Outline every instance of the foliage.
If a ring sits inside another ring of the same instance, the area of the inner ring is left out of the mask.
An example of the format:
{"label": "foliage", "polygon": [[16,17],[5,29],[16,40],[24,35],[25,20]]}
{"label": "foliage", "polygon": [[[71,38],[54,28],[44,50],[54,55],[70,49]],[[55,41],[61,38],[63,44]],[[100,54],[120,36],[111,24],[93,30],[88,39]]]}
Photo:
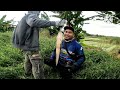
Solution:
{"label": "foliage", "polygon": [[[96,17],[96,20],[104,20],[105,16],[109,15],[108,14],[104,14],[104,12],[100,11],[102,12],[98,11],[100,12],[95,11],[99,14],[98,15],[94,15],[89,17],[84,17],[84,15],[82,15],[83,11],[53,11],[54,13],[58,13],[58,15],[53,15],[53,17],[56,17],[67,20],[68,24],[67,22],[68,26],[70,24],[72,24],[74,29],[75,29],[75,35],[78,42],[81,38],[82,37],[83,39],[83,35],[87,33],[85,32],[84,31],[82,28],[82,27],[85,23],[85,21],[95,19]],[[82,32],[83,31],[83,34]]]}
{"label": "foliage", "polygon": [[[115,59],[114,57],[110,55],[98,48],[89,46],[84,44],[83,46],[86,58],[86,60],[79,71],[76,74],[75,72],[74,78],[77,79],[120,79],[120,61],[119,59]],[[24,58],[23,53],[19,50],[13,47],[10,41],[11,41],[12,32],[8,32],[4,33],[0,33],[0,45],[2,46],[0,50],[1,51],[0,54],[0,79],[31,79],[34,77],[27,77],[24,75],[23,62]],[[43,60],[49,59],[50,56],[55,47],[56,37],[57,36],[50,36],[48,30],[44,30],[40,32],[40,50],[42,57]],[[44,65],[45,75],[46,79],[60,79],[59,77],[59,73],[48,66],[46,65]]]}
{"label": "foliage", "polygon": [[77,40],[78,40],[82,37],[79,35],[82,30],[83,22],[86,20],[82,17],[84,16],[81,16],[82,11],[58,11],[54,13],[59,13],[59,15],[54,15],[52,16],[56,17],[67,20],[67,24],[70,25],[68,24],[72,24],[75,31],[75,35]]}
{"label": "foliage", "polygon": [[73,24],[73,26],[75,30],[76,39],[79,41],[80,37],[81,38],[79,34],[81,34],[82,28],[82,27],[85,23],[85,21],[89,20],[93,20],[93,19],[97,20],[101,20],[107,22],[114,23],[115,24],[119,24],[120,22],[120,12],[118,11],[94,11],[98,14],[96,15],[95,15],[88,17],[84,17],[82,14],[83,11],[51,11],[58,14],[59,15],[53,15],[53,17],[57,17],[62,19],[66,19],[68,21],[68,25],[69,23]]}
{"label": "foliage", "polygon": [[12,31],[14,28],[13,23],[13,19],[11,20],[6,20],[8,21],[5,20],[6,16],[5,14],[0,20],[0,32]]}
{"label": "foliage", "polygon": [[105,37],[107,36],[100,36],[103,40],[100,42],[104,42],[115,45],[120,45],[120,37],[115,37],[109,36]]}
{"label": "foliage", "polygon": [[0,60],[1,58],[0,62],[0,66],[4,67],[11,66],[16,66],[17,64],[22,62],[22,60],[20,59],[22,59],[20,51],[18,49],[14,49],[13,46],[12,47],[10,40],[11,42],[11,40],[10,36],[7,35],[9,32],[5,33],[0,33],[0,47],[1,45],[0,52],[1,50],[0,55]]}
{"label": "foliage", "polygon": [[86,59],[85,63],[83,64],[80,71],[76,73],[74,78],[79,79],[119,79],[120,69],[119,71],[120,65],[119,67],[120,61],[117,59],[116,59],[112,56],[101,50],[97,49],[93,47],[92,47],[93,49],[88,48],[89,46],[85,47],[84,47]]}
{"label": "foliage", "polygon": [[120,12],[118,11],[98,11],[98,14],[101,14],[103,16],[103,20],[106,21],[108,21],[115,24],[119,24],[120,22]]}
{"label": "foliage", "polygon": [[[52,26],[50,27],[48,27],[44,29],[48,29],[50,35],[52,36],[57,34],[58,32],[57,28]],[[46,12],[44,11],[42,11],[41,14],[41,19],[44,20],[50,20],[50,18]]]}

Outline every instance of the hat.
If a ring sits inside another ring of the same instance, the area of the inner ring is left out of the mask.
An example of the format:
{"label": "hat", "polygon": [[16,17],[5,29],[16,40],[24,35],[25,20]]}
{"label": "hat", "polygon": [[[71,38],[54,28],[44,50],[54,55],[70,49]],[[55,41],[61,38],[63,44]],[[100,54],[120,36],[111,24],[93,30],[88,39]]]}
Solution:
{"label": "hat", "polygon": [[69,26],[65,26],[64,28],[64,32],[67,28],[68,29],[74,32],[74,31],[73,27]]}

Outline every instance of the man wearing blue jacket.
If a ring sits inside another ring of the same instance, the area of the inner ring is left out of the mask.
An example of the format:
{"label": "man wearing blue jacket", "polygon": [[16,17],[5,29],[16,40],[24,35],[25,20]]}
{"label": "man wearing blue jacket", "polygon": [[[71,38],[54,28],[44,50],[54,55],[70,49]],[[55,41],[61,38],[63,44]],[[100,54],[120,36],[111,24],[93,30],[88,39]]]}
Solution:
{"label": "man wearing blue jacket", "polygon": [[41,20],[39,17],[40,11],[28,11],[28,14],[27,14],[21,19],[13,33],[12,44],[13,42],[14,47],[21,49],[25,54],[25,60],[24,65],[25,73],[26,75],[30,75],[33,74],[34,78],[37,79],[45,79],[44,75],[43,62],[41,59],[40,53],[39,50],[39,32],[40,28],[43,28],[53,26],[63,26],[65,23],[64,19],[63,21],[53,21]]}
{"label": "man wearing blue jacket", "polygon": [[85,56],[84,54],[83,47],[79,44],[81,43],[78,43],[74,37],[74,29],[70,26],[65,26],[64,29],[64,40],[62,41],[60,54],[59,61],[57,67],[55,66],[55,62],[56,52],[55,52],[56,50],[53,51],[51,56],[50,59],[50,60],[43,61],[46,63],[44,64],[46,64],[53,67],[53,68],[57,68],[59,70],[61,78],[64,79],[71,79],[72,77],[72,73],[73,73],[80,69],[80,67],[85,60]]}

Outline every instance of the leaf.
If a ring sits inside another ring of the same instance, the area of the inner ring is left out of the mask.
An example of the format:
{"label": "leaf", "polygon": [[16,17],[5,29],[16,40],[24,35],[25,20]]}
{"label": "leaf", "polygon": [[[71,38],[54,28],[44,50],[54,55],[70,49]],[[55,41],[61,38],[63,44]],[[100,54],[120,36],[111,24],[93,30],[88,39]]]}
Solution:
{"label": "leaf", "polygon": [[50,20],[50,19],[46,12],[43,11],[43,14],[41,14],[41,18],[46,20]]}
{"label": "leaf", "polygon": [[0,20],[0,22],[3,22],[5,20],[6,16],[7,15],[3,15],[3,16]]}

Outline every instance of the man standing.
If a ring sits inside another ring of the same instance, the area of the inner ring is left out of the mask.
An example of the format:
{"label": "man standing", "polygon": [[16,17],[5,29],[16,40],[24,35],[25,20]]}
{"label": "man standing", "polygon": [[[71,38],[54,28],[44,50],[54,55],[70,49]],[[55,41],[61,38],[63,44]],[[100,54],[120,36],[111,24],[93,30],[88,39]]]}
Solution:
{"label": "man standing", "polygon": [[21,19],[13,33],[13,39],[12,44],[13,42],[14,47],[21,49],[25,54],[25,60],[24,65],[25,73],[26,75],[30,75],[33,74],[34,78],[37,79],[45,79],[44,75],[43,62],[41,59],[40,53],[39,50],[39,28],[43,28],[51,26],[63,26],[65,24],[65,20],[59,21],[53,21],[41,20],[39,17],[40,11],[28,11],[28,14],[27,14]]}

